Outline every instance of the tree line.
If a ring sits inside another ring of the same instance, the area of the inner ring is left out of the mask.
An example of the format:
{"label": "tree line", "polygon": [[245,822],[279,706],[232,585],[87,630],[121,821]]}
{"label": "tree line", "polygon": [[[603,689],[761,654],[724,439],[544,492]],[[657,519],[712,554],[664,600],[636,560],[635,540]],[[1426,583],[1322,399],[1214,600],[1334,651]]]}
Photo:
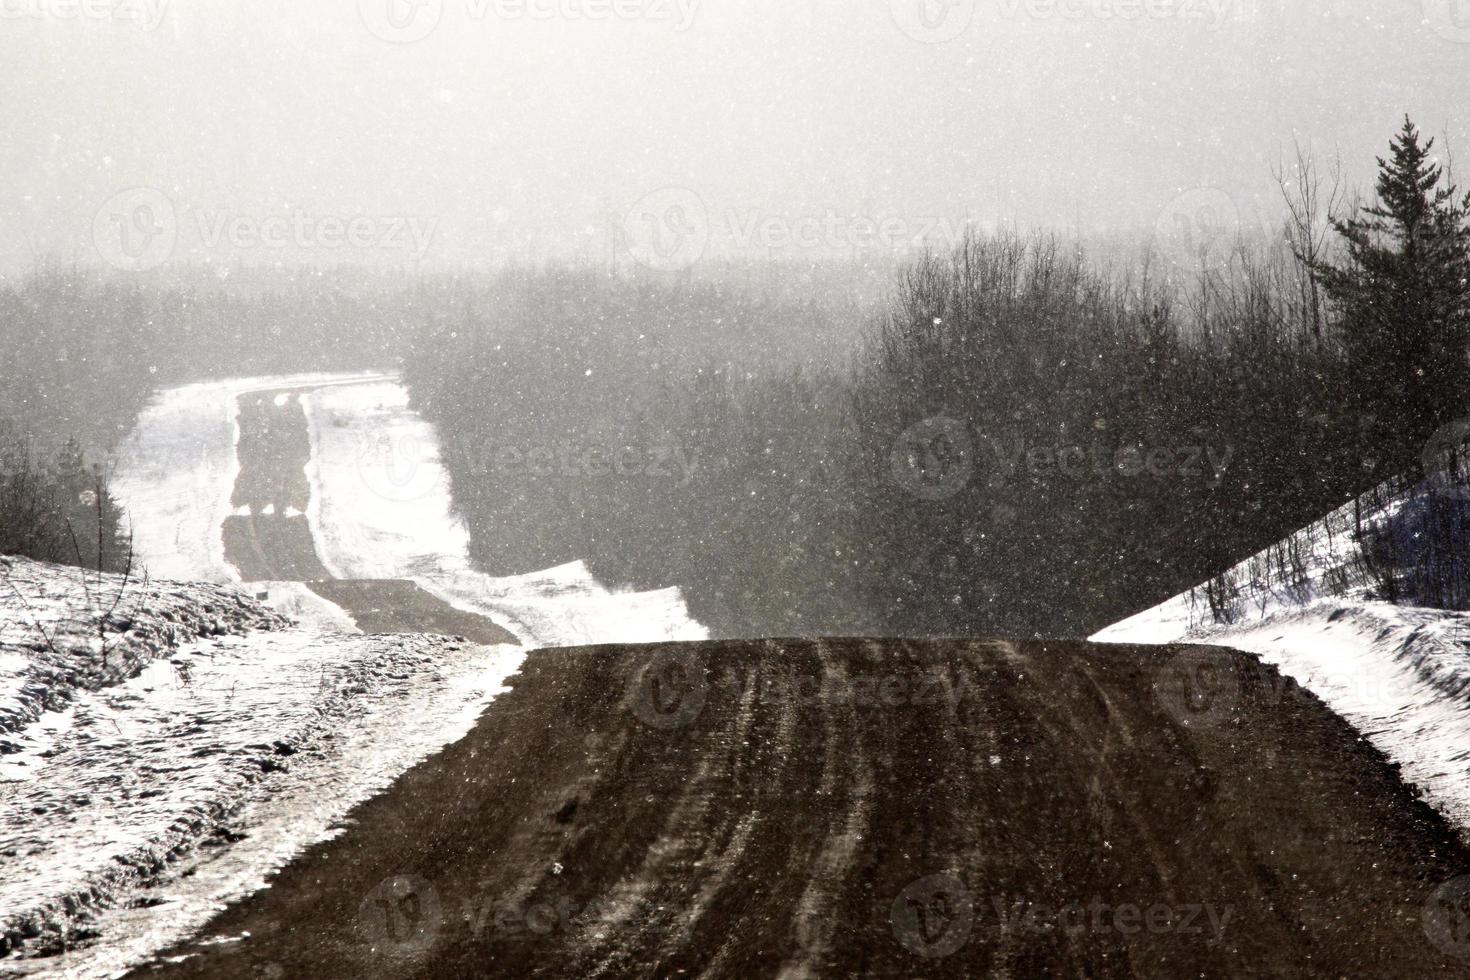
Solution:
{"label": "tree line", "polygon": [[[1466,210],[1408,121],[1382,165],[1375,202],[1354,214],[1323,214],[1309,175],[1297,186],[1286,232],[1277,242],[1240,242],[1221,267],[1204,269],[1186,289],[1149,271],[1097,269],[1080,249],[1043,237],[970,235],[951,250],[911,262],[847,360],[741,359],[740,349],[778,353],[811,314],[784,298],[764,305],[739,292],[711,290],[690,279],[625,282],[592,275],[542,274],[480,297],[461,317],[418,335],[406,374],[419,405],[439,426],[459,505],[482,564],[505,573],[582,556],[607,580],[639,586],[681,585],[696,615],[724,635],[822,632],[1084,634],[1206,579],[1392,474],[1417,466],[1428,435],[1467,409]],[[747,342],[713,349],[695,339],[716,322]]]}

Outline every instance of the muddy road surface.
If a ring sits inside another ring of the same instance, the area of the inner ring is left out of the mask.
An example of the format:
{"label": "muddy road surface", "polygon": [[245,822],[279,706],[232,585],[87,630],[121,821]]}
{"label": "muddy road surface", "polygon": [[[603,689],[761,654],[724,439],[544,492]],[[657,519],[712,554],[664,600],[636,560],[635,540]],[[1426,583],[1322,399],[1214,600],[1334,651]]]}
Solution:
{"label": "muddy road surface", "polygon": [[275,876],[269,888],[221,913],[202,934],[137,975],[153,977],[1042,977],[1438,977],[1470,974],[1470,933],[1455,882],[1470,870],[1470,856],[1442,820],[1406,788],[1383,758],[1313,697],[1248,655],[1195,648],[1100,647],[1079,643],[847,640],[736,642],[537,651],[466,738],[402,776],[387,793],[355,809],[342,836],[314,847]]}

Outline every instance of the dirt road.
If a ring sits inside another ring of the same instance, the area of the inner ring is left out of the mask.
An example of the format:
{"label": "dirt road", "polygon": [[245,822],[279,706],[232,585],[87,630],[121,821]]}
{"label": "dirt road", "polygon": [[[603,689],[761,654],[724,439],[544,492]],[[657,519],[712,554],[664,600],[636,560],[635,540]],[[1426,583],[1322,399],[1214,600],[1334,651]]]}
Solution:
{"label": "dirt road", "polygon": [[782,976],[1429,977],[1470,973],[1470,933],[1455,878],[1470,871],[1470,856],[1436,814],[1410,794],[1382,758],[1319,702],[1249,656],[1216,650],[962,641],[853,641],[723,643],[537,651],[466,739],[407,773],[387,792],[355,810],[347,831],[296,859],[263,892],[220,914],[202,936],[143,974],[172,977]]}
{"label": "dirt road", "polygon": [[[240,465],[231,501],[238,512],[226,519],[222,530],[226,558],[247,582],[302,581],[315,592],[343,609],[367,633],[424,632],[463,637],[482,644],[518,644],[515,635],[483,616],[457,609],[408,581],[336,580],[318,558],[307,514],[312,490],[305,471],[311,455],[310,439],[297,390],[251,392],[239,398],[238,422],[240,431],[237,453]],[[373,492],[364,484],[361,493]]]}

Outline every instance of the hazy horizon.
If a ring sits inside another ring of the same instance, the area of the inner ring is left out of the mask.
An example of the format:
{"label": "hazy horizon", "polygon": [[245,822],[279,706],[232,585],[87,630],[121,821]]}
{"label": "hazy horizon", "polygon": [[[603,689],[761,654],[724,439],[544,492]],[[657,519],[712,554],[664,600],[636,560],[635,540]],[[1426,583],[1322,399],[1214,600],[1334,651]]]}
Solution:
{"label": "hazy horizon", "polygon": [[1349,187],[1370,191],[1374,162],[1406,113],[1453,150],[1466,132],[1470,21],[1451,0],[1341,1],[1313,10],[1272,0],[766,0],[721,4],[691,0],[362,0],[355,4],[182,4],[165,0],[0,0],[0,56],[10,67],[0,117],[10,138],[0,153],[5,182],[0,274],[14,275],[44,258],[144,269],[168,262],[369,264],[432,270],[555,257],[603,259],[617,249],[658,268],[680,268],[701,257],[731,254],[818,258],[950,239],[967,225],[1039,227],[1085,236],[1146,231],[1203,211],[1227,229],[1259,228],[1279,212],[1273,173],[1302,141],[1324,162],[1339,156]]}

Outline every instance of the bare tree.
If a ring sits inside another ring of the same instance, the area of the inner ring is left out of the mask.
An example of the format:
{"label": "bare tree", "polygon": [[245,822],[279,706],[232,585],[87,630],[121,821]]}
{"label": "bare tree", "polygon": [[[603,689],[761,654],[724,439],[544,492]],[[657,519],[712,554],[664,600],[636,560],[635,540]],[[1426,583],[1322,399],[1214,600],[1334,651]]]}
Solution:
{"label": "bare tree", "polygon": [[1343,213],[1345,198],[1343,173],[1340,158],[1335,158],[1325,174],[1319,168],[1310,149],[1297,142],[1294,146],[1295,161],[1289,167],[1279,166],[1274,174],[1288,212],[1285,230],[1287,243],[1296,259],[1296,276],[1302,317],[1316,342],[1321,343],[1324,331],[1325,313],[1320,284],[1313,272],[1327,257],[1331,242],[1332,222]]}

